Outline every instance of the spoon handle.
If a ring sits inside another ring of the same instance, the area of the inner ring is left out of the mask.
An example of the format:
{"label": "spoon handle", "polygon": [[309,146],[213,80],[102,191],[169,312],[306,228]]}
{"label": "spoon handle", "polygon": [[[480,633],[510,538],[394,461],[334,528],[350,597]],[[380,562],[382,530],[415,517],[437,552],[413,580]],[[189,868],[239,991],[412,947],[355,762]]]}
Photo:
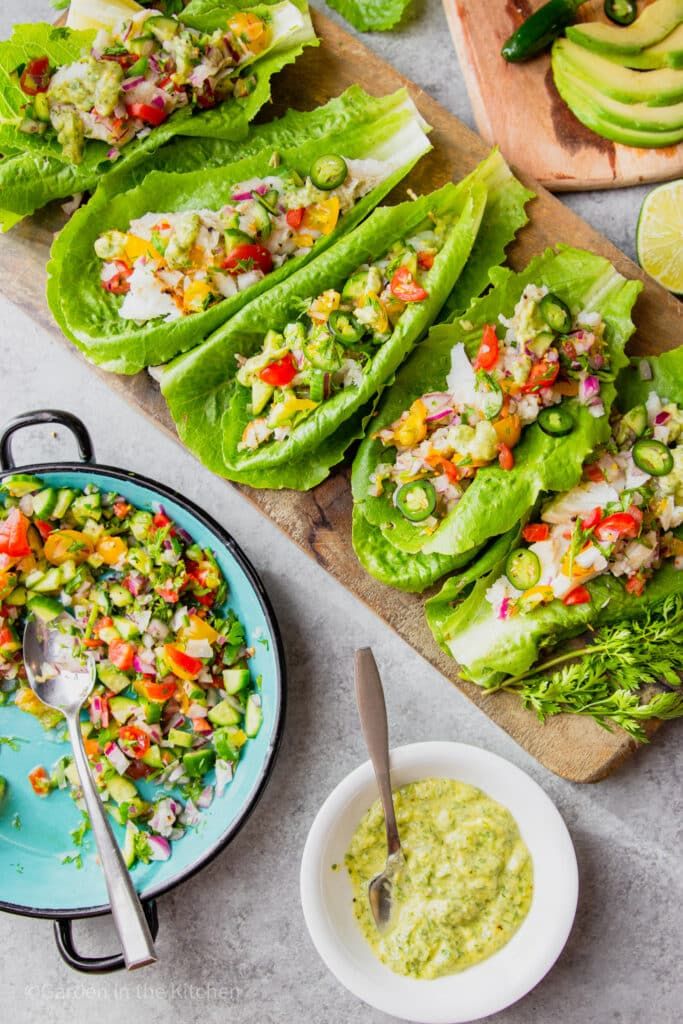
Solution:
{"label": "spoon handle", "polygon": [[400,841],[396,821],[390,780],[389,759],[388,726],[385,701],[382,684],[374,657],[370,648],[363,648],[356,651],[355,658],[355,691],[362,731],[374,770],[383,806],[386,826],[388,849],[390,855],[396,853],[400,848]]}
{"label": "spoon handle", "polygon": [[122,944],[125,963],[129,970],[156,962],[157,958],[152,937],[139,899],[108,820],[92,776],[83,745],[78,711],[76,715],[67,715],[67,724],[82,790],[105,879],[113,918]]}

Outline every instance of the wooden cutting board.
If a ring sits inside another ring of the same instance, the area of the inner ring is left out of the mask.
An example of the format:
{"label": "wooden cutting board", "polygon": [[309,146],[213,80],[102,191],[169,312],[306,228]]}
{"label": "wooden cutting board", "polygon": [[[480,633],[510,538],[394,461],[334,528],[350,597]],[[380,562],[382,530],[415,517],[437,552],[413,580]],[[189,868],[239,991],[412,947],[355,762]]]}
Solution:
{"label": "wooden cutting board", "polygon": [[[522,746],[552,771],[572,781],[591,782],[605,777],[637,748],[623,732],[608,733],[592,722],[564,716],[542,725],[510,694],[485,695],[478,687],[460,680],[454,662],[441,653],[426,625],[420,596],[404,594],[377,583],[362,570],[352,550],[350,534],[351,498],[347,468],[341,468],[311,493],[242,490],[244,494],[306,552],[367,605]],[[323,46],[308,50],[296,65],[285,70],[273,84],[278,100],[269,113],[283,113],[288,106],[311,108],[328,100],[355,82],[378,96],[406,85],[423,114],[433,127],[434,152],[420,162],[394,198],[404,198],[407,185],[423,193],[468,173],[489,150],[482,140],[431,98],[372,53],[365,46],[320,14],[314,18]],[[609,258],[624,275],[645,280],[645,289],[636,309],[640,331],[632,349],[645,353],[676,347],[683,335],[683,306],[650,280],[624,254],[525,175],[525,182],[539,192],[530,209],[532,219],[510,251],[510,264],[521,269],[534,254],[555,243],[569,243],[591,249]],[[53,233],[65,222],[57,203],[0,238],[0,292],[56,337],[69,345],[52,321],[45,299],[45,267]],[[130,379],[92,370],[173,438],[177,435],[157,387],[145,372]],[[429,723],[425,723],[425,738],[429,738]]]}
{"label": "wooden cutting board", "polygon": [[[554,85],[548,54],[521,64],[508,64],[500,54],[502,44],[525,19],[546,0],[539,0],[442,0],[479,131],[487,142],[497,142],[509,161],[528,172],[553,192],[617,187],[668,180],[683,176],[683,144],[656,150],[640,149],[624,146],[598,136],[578,121],[561,98]],[[577,20],[608,20],[603,12],[603,0],[591,0],[577,12]]]}

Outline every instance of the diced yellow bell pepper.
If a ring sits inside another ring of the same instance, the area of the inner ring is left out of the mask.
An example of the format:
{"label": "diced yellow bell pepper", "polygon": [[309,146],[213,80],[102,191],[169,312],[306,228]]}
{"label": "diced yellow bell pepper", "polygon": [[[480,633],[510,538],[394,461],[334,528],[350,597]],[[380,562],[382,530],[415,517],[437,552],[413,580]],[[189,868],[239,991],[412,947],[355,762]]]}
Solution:
{"label": "diced yellow bell pepper", "polygon": [[293,240],[295,244],[298,248],[309,248],[313,246],[314,240],[312,236],[308,234],[298,234],[293,236]]}
{"label": "diced yellow bell pepper", "polygon": [[548,602],[554,599],[553,589],[547,585],[537,585],[523,592],[523,599],[525,607],[533,607],[539,604]]}
{"label": "diced yellow bell pepper", "polygon": [[158,263],[161,261],[161,257],[150,241],[128,233],[125,246],[125,257],[131,263],[133,263],[142,256],[146,256]]}
{"label": "diced yellow bell pepper", "polygon": [[206,639],[209,643],[213,643],[217,639],[218,635],[217,631],[205,620],[194,614],[189,615],[190,624],[182,629],[181,633],[184,640],[193,640]]}
{"label": "diced yellow bell pepper", "polygon": [[308,311],[310,317],[317,322],[326,322],[331,312],[336,311],[339,307],[341,298],[340,293],[330,288],[317,297],[311,304]]}
{"label": "diced yellow bell pepper", "polygon": [[324,235],[330,234],[334,229],[339,218],[340,208],[340,201],[335,195],[325,200],[322,200],[307,207],[302,220],[302,228],[317,231]]}
{"label": "diced yellow bell pepper", "polygon": [[248,12],[237,12],[228,19],[228,26],[234,34],[246,44],[252,53],[261,53],[265,48],[268,41],[267,24],[255,14]]}
{"label": "diced yellow bell pepper", "polygon": [[185,310],[194,312],[199,311],[203,308],[205,300],[211,293],[210,285],[204,280],[198,280],[190,283],[183,293],[183,306]]}
{"label": "diced yellow bell pepper", "polygon": [[419,398],[411,406],[408,416],[394,432],[394,440],[402,447],[411,447],[421,442],[426,436],[427,429],[426,424],[427,409],[423,401]]}

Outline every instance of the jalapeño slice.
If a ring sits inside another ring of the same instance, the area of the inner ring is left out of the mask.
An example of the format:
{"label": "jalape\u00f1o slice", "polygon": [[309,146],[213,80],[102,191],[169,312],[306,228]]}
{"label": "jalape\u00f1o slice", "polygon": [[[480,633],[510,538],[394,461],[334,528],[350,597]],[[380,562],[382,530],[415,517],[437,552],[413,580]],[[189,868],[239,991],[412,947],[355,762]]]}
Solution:
{"label": "jalape\u00f1o slice", "polygon": [[545,322],[551,329],[557,333],[563,334],[571,331],[572,321],[572,317],[569,308],[563,300],[553,293],[548,293],[540,300],[539,309],[542,317]]}
{"label": "jalape\u00f1o slice", "polygon": [[505,568],[505,574],[512,585],[518,590],[525,591],[536,585],[540,579],[541,571],[541,565],[538,556],[529,549],[522,548],[514,551],[508,556]]}
{"label": "jalape\u00f1o slice", "polygon": [[396,494],[396,504],[399,510],[405,518],[412,522],[420,522],[428,518],[435,509],[437,494],[431,481],[425,479],[412,481],[401,486]]}
{"label": "jalape\u00f1o slice", "polygon": [[351,313],[343,310],[335,310],[329,315],[328,322],[328,327],[336,338],[343,343],[347,345],[352,345],[361,340],[365,332],[365,327],[355,319]]}
{"label": "jalape\u00f1o slice", "polygon": [[538,423],[543,432],[551,436],[564,436],[572,432],[574,428],[574,421],[571,414],[564,404],[543,408],[538,415]]}
{"label": "jalape\u00f1o slice", "polygon": [[674,466],[673,454],[665,444],[653,439],[642,439],[637,441],[632,450],[633,459],[637,467],[643,471],[653,476],[663,476],[669,474]]}
{"label": "jalape\u00f1o slice", "polygon": [[348,168],[344,158],[336,154],[328,154],[319,157],[315,160],[309,172],[311,180],[314,186],[324,191],[332,190],[342,185],[348,176]]}

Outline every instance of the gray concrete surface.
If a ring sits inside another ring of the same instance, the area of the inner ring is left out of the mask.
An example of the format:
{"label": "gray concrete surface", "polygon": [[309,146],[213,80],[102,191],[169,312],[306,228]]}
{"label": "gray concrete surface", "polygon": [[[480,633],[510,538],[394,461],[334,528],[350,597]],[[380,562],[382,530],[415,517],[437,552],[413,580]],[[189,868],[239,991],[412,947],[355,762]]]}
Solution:
{"label": "gray concrete surface", "polygon": [[[148,972],[90,979],[71,973],[56,956],[49,922],[0,916],[0,1018],[14,1022],[118,1024],[121,1019],[246,1024],[380,1024],[390,1019],[356,1001],[326,970],[309,941],[298,901],[298,868],[305,837],[319,805],[336,783],[365,757],[352,699],[352,649],[371,643],[386,682],[394,744],[430,738],[460,740],[490,748],[529,772],[557,802],[576,844],[581,876],[579,913],[567,947],[553,971],[524,1001],[490,1019],[498,1024],[669,1024],[681,1020],[683,999],[680,970],[682,873],[680,860],[683,769],[680,726],[673,723],[614,777],[590,789],[570,784],[548,773],[456,692],[440,676],[236,494],[204,470],[91,375],[81,359],[63,349],[7,302],[0,309],[0,362],[3,385],[2,420],[25,410],[54,405],[75,411],[91,428],[99,459],[159,478],[205,507],[229,529],[262,571],[280,617],[290,665],[289,715],[282,751],[270,786],[247,827],[211,867],[160,902],[159,964]],[[369,38],[370,45],[469,123],[472,117],[438,0],[416,0],[414,15],[401,32]],[[631,254],[641,191],[628,191],[568,197],[566,201]],[[0,36],[8,35],[12,23],[50,14],[46,0],[4,0],[0,6]],[[69,439],[34,433],[16,446],[27,460],[71,455]],[[110,925],[101,921],[77,926],[77,943],[94,952],[110,951],[116,941]]]}

